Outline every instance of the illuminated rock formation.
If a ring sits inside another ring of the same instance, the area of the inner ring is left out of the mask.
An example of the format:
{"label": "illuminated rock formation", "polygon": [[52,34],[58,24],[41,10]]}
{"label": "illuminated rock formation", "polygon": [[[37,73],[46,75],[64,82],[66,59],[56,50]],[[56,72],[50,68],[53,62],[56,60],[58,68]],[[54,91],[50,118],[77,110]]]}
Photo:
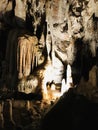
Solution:
{"label": "illuminated rock formation", "polygon": [[71,67],[68,63],[67,67],[66,76],[66,80],[64,79],[62,80],[61,91],[61,95],[62,95],[66,92],[71,88],[73,87],[73,85],[72,72]]}
{"label": "illuminated rock formation", "polygon": [[[36,72],[40,73],[41,68],[43,64],[44,71],[43,73],[45,74],[41,82],[45,87],[48,82],[52,82],[53,80],[55,84],[62,84],[63,79],[66,79],[66,75],[67,67],[70,63],[72,70],[73,85],[77,85],[83,76],[84,80],[89,80],[89,72],[93,65],[97,64],[98,52],[98,15],[97,10],[98,2],[95,0],[55,0],[49,1],[51,0],[19,0],[9,1],[1,0],[0,7],[0,29],[7,30],[7,38],[6,55],[4,60],[0,68],[6,68],[3,73],[1,70],[2,75],[1,77],[5,78],[5,82],[7,80],[8,84],[12,83],[14,87],[15,83],[19,85],[18,82],[26,77],[26,78],[31,75],[35,76]],[[51,80],[47,78],[47,73],[49,65],[45,65],[50,61],[51,63],[52,71],[51,75]],[[31,81],[26,80],[27,84]],[[10,19],[6,20],[10,15]],[[43,91],[44,87],[41,86]],[[87,64],[88,61],[91,64]],[[22,81],[19,83],[22,84]],[[39,76],[38,79],[39,81]]]}
{"label": "illuminated rock formation", "polygon": [[16,0],[15,3],[15,11],[14,9],[15,13],[15,20],[16,24],[20,27],[24,27],[26,22],[26,8],[27,10],[26,4],[26,0]]}
{"label": "illuminated rock formation", "polygon": [[17,87],[19,92],[22,92],[27,94],[32,93],[36,93],[38,89],[37,89],[39,82],[38,83],[38,78],[37,77],[31,76],[31,77],[26,78],[28,79],[24,79],[20,80]]}
{"label": "illuminated rock formation", "polygon": [[[60,112],[56,108],[54,112],[54,116],[51,116],[50,120],[47,118],[45,130],[49,129],[53,129],[53,124],[54,125],[61,128],[76,130],[77,129],[85,129],[86,122],[91,125],[94,130],[93,125],[91,118],[94,119],[93,113],[90,119],[88,115],[95,112],[96,126],[97,126],[98,117],[98,113],[87,104],[86,111],[84,112],[84,98],[82,95],[87,97],[98,103],[98,0],[0,0],[0,100],[1,98],[0,107],[0,130],[4,129],[20,130],[18,129],[26,130],[30,129],[39,130],[39,121],[43,116],[42,111],[44,113],[46,109],[54,103],[53,107],[54,109],[56,104],[54,102],[59,100],[62,103],[58,104]],[[27,99],[27,101],[18,101],[13,100],[14,99]],[[78,115],[80,116],[84,113],[83,117],[78,119]],[[63,115],[66,120],[61,120]],[[37,99],[43,99],[40,101],[34,101]],[[6,98],[12,99],[12,100],[5,100]],[[64,108],[62,113],[61,107]],[[79,97],[76,93],[80,93]],[[91,108],[90,112],[88,108]],[[81,106],[83,100],[83,105]],[[66,114],[64,116],[63,112]],[[49,122],[49,127],[47,124]],[[55,111],[57,110],[57,114]],[[28,116],[30,117],[28,120]]]}
{"label": "illuminated rock formation", "polygon": [[[18,77],[19,79],[23,77],[25,77],[29,75],[30,75],[32,69],[33,72],[33,70],[35,61],[37,62],[37,57],[38,47],[37,49],[38,45],[38,40],[36,36],[34,36],[24,35],[23,37],[19,37],[18,39],[17,54],[17,65],[18,75],[19,73]],[[36,57],[36,61],[35,59]],[[37,63],[36,64],[37,67]]]}
{"label": "illuminated rock formation", "polygon": [[42,40],[40,40],[40,44],[38,44],[39,42],[37,37],[32,35],[28,34],[28,31],[21,29],[14,29],[9,32],[9,34],[7,40],[6,55],[4,64],[5,66],[3,71],[2,78],[5,80],[7,80],[7,84],[13,86],[16,84],[17,76],[19,80],[30,75],[31,74],[33,74],[34,68],[35,66],[35,68],[42,64],[44,62],[45,56],[41,53],[43,53],[43,48],[46,46],[41,44],[44,44]]}

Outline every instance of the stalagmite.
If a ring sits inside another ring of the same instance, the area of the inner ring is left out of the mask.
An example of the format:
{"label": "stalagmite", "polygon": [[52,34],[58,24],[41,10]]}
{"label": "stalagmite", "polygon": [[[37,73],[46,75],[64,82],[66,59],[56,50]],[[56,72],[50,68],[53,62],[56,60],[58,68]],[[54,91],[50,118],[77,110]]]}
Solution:
{"label": "stalagmite", "polygon": [[13,111],[12,100],[9,99],[8,101],[9,105],[9,114],[10,120],[15,126],[15,123],[13,119]]}
{"label": "stalagmite", "polygon": [[0,124],[1,128],[4,128],[4,123],[3,110],[4,104],[3,100],[0,104]]}
{"label": "stalagmite", "polygon": [[56,87],[55,83],[52,83],[51,86],[51,90],[55,90],[56,88]]}
{"label": "stalagmite", "polygon": [[27,110],[29,111],[31,107],[30,102],[31,101],[27,100],[26,105]]}
{"label": "stalagmite", "polygon": [[65,87],[67,87],[66,84],[65,79],[62,79],[61,92],[61,96],[69,89]]}
{"label": "stalagmite", "polygon": [[72,87],[73,83],[72,76],[71,67],[68,63],[66,73],[66,82],[64,78],[62,81],[61,91],[61,95],[63,95],[65,91],[66,93],[69,89],[70,88]]}
{"label": "stalagmite", "polygon": [[73,82],[72,79],[72,74],[71,67],[68,63],[67,68],[67,72],[66,77],[67,75],[67,80],[66,81],[67,85],[71,86],[72,82]]}

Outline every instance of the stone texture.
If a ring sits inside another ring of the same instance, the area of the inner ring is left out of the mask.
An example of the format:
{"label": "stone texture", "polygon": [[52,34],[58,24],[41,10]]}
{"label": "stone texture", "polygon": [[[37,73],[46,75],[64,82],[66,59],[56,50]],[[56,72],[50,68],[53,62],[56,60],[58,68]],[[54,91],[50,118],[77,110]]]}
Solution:
{"label": "stone texture", "polygon": [[[63,129],[63,127],[66,129],[81,129],[90,128],[94,129],[95,125],[97,128],[98,113],[98,109],[92,102],[98,103],[98,0],[0,0],[0,67],[0,130],[6,130],[10,129],[15,130],[19,129],[26,130],[41,130],[40,124],[44,116],[48,112],[50,112],[50,116],[45,116],[46,122],[44,129],[54,129],[59,127]],[[71,82],[75,89],[71,89],[60,98],[59,102],[54,103],[54,99],[57,99],[58,94],[61,89],[61,84],[64,80],[64,86],[67,90],[66,81],[68,77],[68,73],[66,74],[68,64],[71,66],[72,72]],[[46,92],[45,88],[48,88],[48,100],[44,99],[45,92],[42,96],[43,91]],[[91,100],[91,106],[87,105],[90,103],[85,97]],[[39,98],[44,100],[39,101],[34,100]],[[51,110],[55,109],[56,111],[51,114]],[[20,101],[13,99],[26,99]],[[65,120],[61,120],[64,115]],[[55,107],[57,103],[58,109]],[[50,109],[53,104],[53,109]],[[28,94],[34,94],[33,96]],[[45,89],[43,90],[44,85]],[[49,126],[47,125],[49,122]]]}
{"label": "stone texture", "polygon": [[[21,37],[18,37],[18,41],[17,52],[17,69],[19,74],[18,76],[19,80],[20,78],[28,76],[31,72],[31,70],[33,71],[35,60],[35,58],[38,59],[35,57],[37,57],[38,47],[38,40],[36,36],[23,35],[25,36]],[[37,67],[37,63],[36,64]],[[37,62],[37,60],[36,61]]]}
{"label": "stone texture", "polygon": [[15,10],[14,14],[15,12],[15,17],[16,25],[17,23],[19,27],[24,27],[25,26],[26,18],[26,0],[16,0],[15,3],[15,7],[14,12]]}
{"label": "stone texture", "polygon": [[[73,77],[77,74],[79,78],[84,77],[84,79],[89,80],[88,75],[90,70],[92,66],[97,64],[98,42],[98,23],[97,8],[98,2],[95,0],[68,0],[52,0],[54,1],[46,0],[48,1],[42,0],[20,0],[14,1],[10,0],[10,1],[1,0],[0,7],[0,28],[6,30],[8,35],[6,51],[6,56],[3,63],[5,63],[6,68],[2,75],[2,77],[10,83],[10,82],[14,85],[15,82],[19,82],[16,80],[24,77],[28,77],[29,75],[34,73],[34,70],[40,71],[40,65],[45,64],[46,60],[50,60],[52,63],[54,76],[53,79],[55,83],[61,83],[64,77],[66,81],[66,67],[69,63],[73,70]],[[36,52],[36,54],[32,52],[31,45],[32,39],[30,42],[29,35],[38,38],[38,45],[33,48]],[[78,82],[73,80],[76,85]],[[88,66],[87,61],[91,63]],[[26,35],[28,38],[24,38]],[[38,48],[37,51],[34,48]],[[11,78],[13,79],[11,82]]]}
{"label": "stone texture", "polygon": [[37,77],[31,76],[31,77],[26,78],[28,79],[24,79],[20,80],[17,87],[18,87],[18,91],[21,92],[28,94],[31,93],[37,93],[38,88],[37,90],[39,82]]}

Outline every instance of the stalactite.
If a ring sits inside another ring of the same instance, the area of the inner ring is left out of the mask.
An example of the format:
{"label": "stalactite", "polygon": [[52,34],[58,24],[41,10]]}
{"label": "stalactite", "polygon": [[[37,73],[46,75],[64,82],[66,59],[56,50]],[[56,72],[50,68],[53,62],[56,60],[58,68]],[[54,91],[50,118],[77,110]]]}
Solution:
{"label": "stalactite", "polygon": [[[45,35],[44,35],[44,31],[42,32],[39,40],[39,44],[38,44],[38,51],[37,51],[36,56],[37,56],[37,64],[40,65],[45,61],[46,55],[43,54],[44,51],[46,46]],[[44,30],[44,29],[43,29]]]}
{"label": "stalactite", "polygon": [[22,37],[18,39],[19,43],[18,41],[17,52],[17,68],[19,72],[19,78],[22,78],[23,74],[22,70],[23,71],[24,71],[23,68],[25,68],[25,59],[26,55],[25,57],[26,53],[26,42],[23,40],[25,40],[24,37]]}
{"label": "stalactite", "polygon": [[31,42],[28,44],[28,41],[26,44],[27,51],[26,49],[25,55],[26,53],[25,61],[25,65],[24,69],[25,71],[24,76],[28,76],[30,74],[31,70],[31,62],[32,56],[31,58],[32,49],[32,45],[30,45],[29,44],[31,44]]}
{"label": "stalactite", "polygon": [[15,0],[15,2],[16,2],[14,11],[15,15],[15,19],[16,23],[19,27],[23,27],[24,28],[25,27],[26,17],[26,0]]}
{"label": "stalactite", "polygon": [[[18,76],[19,79],[23,77],[24,75],[25,77],[29,75],[31,71],[31,66],[34,67],[34,65],[35,61],[34,61],[37,56],[37,52],[38,50],[37,45],[38,47],[37,43],[38,45],[38,40],[36,36],[32,36],[26,35],[22,37],[20,37],[19,36],[18,41],[17,54],[17,67],[19,75]],[[37,62],[36,65],[37,67]],[[32,69],[33,71],[33,68]]]}
{"label": "stalactite", "polygon": [[50,55],[52,48],[52,43],[50,31],[49,32],[47,31],[46,44],[48,56],[48,60],[52,59],[50,58],[51,54]]}
{"label": "stalactite", "polygon": [[37,27],[39,23],[40,19],[41,18],[37,18],[34,13],[33,18],[34,16],[34,25],[33,23],[34,29],[34,33],[36,36]]}
{"label": "stalactite", "polygon": [[[83,39],[84,41],[88,41],[89,42],[89,46],[90,48],[89,49],[91,50],[93,58],[94,57],[96,56],[96,44],[97,46],[96,40],[98,36],[97,32],[97,28],[94,26],[98,25],[93,21],[97,21],[95,19],[97,18],[94,18],[96,13],[96,7],[98,6],[98,2],[93,0],[89,0],[91,1],[88,1],[87,5],[84,4],[85,6],[83,11],[82,12],[83,24],[84,30],[84,34],[85,34]],[[86,7],[87,6],[87,9]]]}
{"label": "stalactite", "polygon": [[34,46],[33,44],[32,53],[32,57],[31,62],[32,64],[31,65],[33,70],[35,61],[35,55]]}

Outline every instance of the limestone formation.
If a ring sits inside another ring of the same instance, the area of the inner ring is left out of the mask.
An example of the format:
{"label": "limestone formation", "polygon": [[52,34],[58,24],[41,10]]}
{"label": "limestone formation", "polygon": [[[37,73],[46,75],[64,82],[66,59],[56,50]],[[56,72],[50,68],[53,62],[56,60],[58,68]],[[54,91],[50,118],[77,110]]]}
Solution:
{"label": "limestone formation", "polygon": [[[61,83],[64,78],[66,81],[66,67],[69,63],[72,67],[73,74],[80,70],[77,75],[79,74],[79,81],[83,75],[83,77],[89,77],[89,72],[92,66],[97,63],[98,43],[98,12],[97,10],[98,4],[97,0],[39,0],[13,0],[15,1],[7,0],[0,0],[0,28],[5,30],[7,26],[8,36],[6,50],[6,56],[3,63],[6,64],[3,66],[6,66],[2,77],[10,84],[10,82],[14,85],[15,81],[17,85],[17,80],[26,78],[31,75],[35,76],[33,72],[36,71],[40,71],[40,65],[46,66],[45,65],[46,60],[51,61],[52,64],[53,74],[54,75],[52,80],[56,83]],[[87,59],[91,63],[87,65]],[[8,16],[11,18],[7,20]]]}
{"label": "limestone formation", "polygon": [[15,18],[16,24],[20,27],[24,27],[26,22],[26,8],[27,10],[26,5],[26,0],[16,0],[15,3],[16,1],[15,5],[16,3],[15,10]]}
{"label": "limestone formation", "polygon": [[4,121],[3,112],[4,102],[2,100],[0,103],[0,128],[4,128]]}
{"label": "limestone formation", "polygon": [[[67,113],[67,117],[65,120],[61,120],[63,114],[61,111],[61,105],[59,105],[60,108],[58,120],[55,119],[58,115],[58,111],[54,114],[54,121],[50,120],[50,126],[53,130],[53,126],[60,126],[60,130],[64,123],[65,130],[66,126],[72,129],[85,128],[85,124],[89,129],[89,123],[93,130],[96,125],[97,127],[98,115],[98,109],[88,105],[90,103],[89,101],[85,102],[84,95],[93,101],[98,103],[98,0],[0,0],[0,100],[0,130],[5,130],[9,129],[16,130],[29,130],[34,129],[38,130],[42,128],[40,128],[41,118],[43,118],[43,112],[45,115],[46,108],[49,108],[48,104],[52,105],[56,99],[61,102],[65,114],[64,117],[65,119]],[[81,109],[81,101],[83,101],[83,105],[87,105],[86,110]],[[45,130],[50,129],[47,124],[49,120],[47,117]],[[81,116],[81,112],[85,114],[80,118],[76,117]],[[16,99],[23,98],[23,100],[14,100],[12,98]],[[43,99],[40,101],[34,101],[37,99]],[[64,102],[67,102],[64,109]],[[96,118],[92,124],[92,119]],[[68,108],[69,114],[65,109]],[[48,117],[51,118],[51,112]],[[85,122],[84,118],[89,120]],[[29,97],[32,101],[28,101]],[[54,104],[53,108],[56,110]],[[23,101],[26,99],[27,97],[27,101]],[[73,106],[72,108],[69,106]]]}
{"label": "limestone formation", "polygon": [[[24,35],[23,37],[19,37],[18,39],[17,54],[17,64],[18,76],[19,80],[20,78],[28,76],[31,72],[31,69],[33,72],[35,60],[37,62],[37,58],[38,46],[38,40],[36,36],[34,36]],[[37,67],[37,63],[36,64]]]}
{"label": "limestone formation", "polygon": [[3,80],[5,80],[8,86],[10,85],[12,87],[16,86],[17,78],[20,79],[21,79],[30,75],[31,74],[33,74],[34,68],[35,66],[35,68],[42,64],[43,63],[45,58],[43,54],[43,49],[45,46],[45,44],[43,40],[42,40],[43,38],[42,37],[39,42],[38,40],[39,39],[35,36],[30,35],[27,31],[28,30],[18,29],[14,29],[9,32],[9,33],[7,41],[6,54],[5,60],[2,65],[3,70],[2,76]]}
{"label": "limestone formation", "polygon": [[37,93],[37,90],[39,82],[37,77],[33,76],[30,76],[32,77],[28,77],[27,79],[21,79],[19,82],[17,87],[19,92],[22,92],[27,94],[32,93]]}
{"label": "limestone formation", "polygon": [[47,52],[48,56],[48,59],[52,58],[51,57],[52,44],[52,41],[50,32],[51,31],[47,32],[46,43]]}

